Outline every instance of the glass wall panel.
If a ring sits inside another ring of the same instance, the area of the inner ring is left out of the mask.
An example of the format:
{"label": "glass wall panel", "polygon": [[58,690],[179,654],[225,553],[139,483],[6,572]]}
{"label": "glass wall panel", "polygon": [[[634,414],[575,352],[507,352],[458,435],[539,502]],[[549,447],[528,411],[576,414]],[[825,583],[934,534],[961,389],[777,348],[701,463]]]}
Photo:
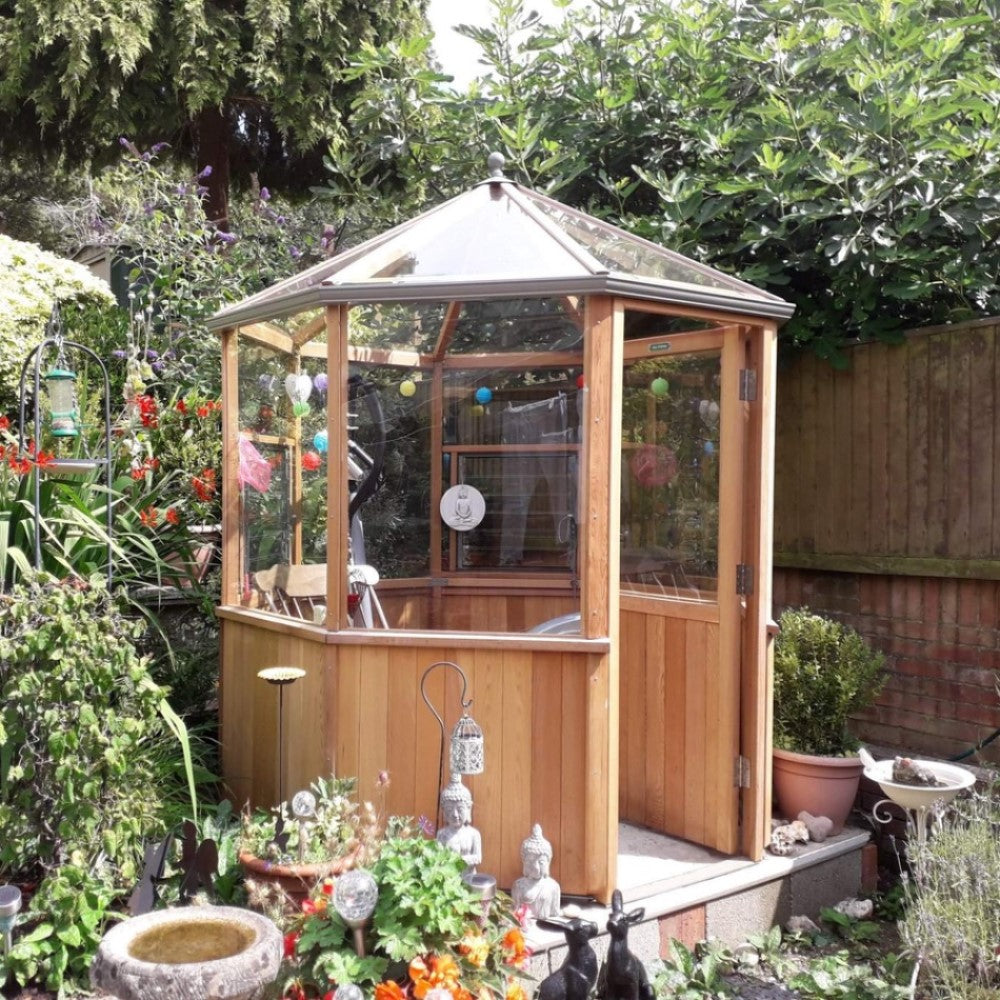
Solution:
{"label": "glass wall panel", "polygon": [[322,315],[315,312],[276,324],[255,324],[239,332],[237,398],[239,435],[240,505],[242,604],[309,620],[319,619],[325,599],[326,526],[327,512],[326,479],[326,403],[327,387],[325,329]]}
{"label": "glass wall panel", "polygon": [[[349,322],[351,401],[349,425],[352,499],[351,562],[372,567],[379,581],[375,591],[389,626],[500,631],[524,629],[524,597],[544,587],[545,598],[531,604],[537,615],[528,628],[579,609],[577,541],[582,335],[572,304],[554,300],[520,300],[499,302],[354,307]],[[478,613],[470,627],[467,603],[474,591]],[[519,601],[518,617],[509,609]]]}
{"label": "glass wall panel", "polygon": [[623,393],[621,537],[621,586],[623,592],[660,593],[666,596],[713,599],[717,590],[719,484],[720,354],[719,350],[673,357],[644,359],[625,363]]}

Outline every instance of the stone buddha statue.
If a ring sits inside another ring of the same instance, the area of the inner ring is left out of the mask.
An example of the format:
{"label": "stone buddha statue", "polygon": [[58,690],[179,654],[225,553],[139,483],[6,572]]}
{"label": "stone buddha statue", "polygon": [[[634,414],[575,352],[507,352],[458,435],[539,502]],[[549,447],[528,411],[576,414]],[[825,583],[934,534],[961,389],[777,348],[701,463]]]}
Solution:
{"label": "stone buddha statue", "polygon": [[471,825],[471,818],[473,802],[471,794],[462,782],[460,774],[453,774],[451,780],[441,792],[440,803],[445,825],[438,830],[436,837],[439,843],[459,853],[466,862],[468,872],[474,872],[482,859],[481,837],[479,831]]}
{"label": "stone buddha statue", "polygon": [[561,890],[557,881],[549,876],[550,866],[553,854],[552,845],[544,838],[540,824],[535,824],[529,837],[522,842],[521,851],[523,876],[514,882],[511,893],[515,906],[526,905],[532,920],[558,916],[561,908]]}

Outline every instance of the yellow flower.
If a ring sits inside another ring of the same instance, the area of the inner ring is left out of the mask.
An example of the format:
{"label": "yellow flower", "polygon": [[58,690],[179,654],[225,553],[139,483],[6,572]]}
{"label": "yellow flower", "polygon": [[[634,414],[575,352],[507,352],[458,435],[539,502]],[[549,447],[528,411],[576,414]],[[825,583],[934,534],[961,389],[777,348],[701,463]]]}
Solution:
{"label": "yellow flower", "polygon": [[458,944],[458,951],[465,956],[469,963],[476,967],[483,967],[489,955],[489,944],[478,929],[468,931]]}

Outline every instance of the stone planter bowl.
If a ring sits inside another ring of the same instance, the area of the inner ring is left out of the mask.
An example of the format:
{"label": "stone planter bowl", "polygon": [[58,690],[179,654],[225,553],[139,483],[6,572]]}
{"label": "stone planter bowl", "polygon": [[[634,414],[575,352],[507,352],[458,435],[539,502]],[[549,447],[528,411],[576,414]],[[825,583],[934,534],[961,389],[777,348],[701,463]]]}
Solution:
{"label": "stone planter bowl", "polygon": [[282,956],[282,936],[273,922],[259,914],[235,907],[201,906],[158,911],[134,917],[114,926],[102,939],[91,969],[91,986],[121,1000],[256,1000],[277,975]]}

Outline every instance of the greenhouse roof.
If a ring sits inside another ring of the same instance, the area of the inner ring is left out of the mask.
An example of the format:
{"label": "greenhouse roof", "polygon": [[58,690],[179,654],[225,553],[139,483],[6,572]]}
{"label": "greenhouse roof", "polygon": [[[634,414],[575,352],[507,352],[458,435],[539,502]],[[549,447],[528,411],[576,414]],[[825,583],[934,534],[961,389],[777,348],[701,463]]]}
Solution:
{"label": "greenhouse roof", "polygon": [[397,301],[468,300],[538,296],[608,294],[778,319],[790,317],[794,307],[782,299],[521,186],[503,176],[497,165],[491,177],[464,193],[380,235],[217,313],[209,324],[215,329],[261,320],[327,304]]}

